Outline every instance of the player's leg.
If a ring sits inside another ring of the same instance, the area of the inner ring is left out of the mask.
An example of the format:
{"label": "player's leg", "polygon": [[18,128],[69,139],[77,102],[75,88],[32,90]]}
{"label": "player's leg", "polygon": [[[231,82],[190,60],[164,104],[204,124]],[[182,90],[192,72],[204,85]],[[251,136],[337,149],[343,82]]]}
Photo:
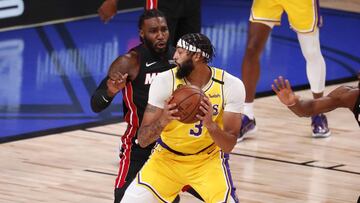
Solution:
{"label": "player's leg", "polygon": [[181,168],[181,164],[173,161],[173,155],[170,151],[164,150],[161,146],[157,146],[143,167],[139,172],[136,179],[138,184],[145,188],[149,191],[161,202],[170,202],[174,201],[176,197],[180,192],[185,183],[182,183],[183,179],[180,174],[174,172],[176,169]]}
{"label": "player's leg", "polygon": [[[288,15],[291,26],[297,33],[299,42],[301,47],[302,53],[306,61],[306,69],[307,75],[314,98],[318,98],[323,96],[323,92],[325,88],[325,81],[326,67],[324,59],[321,52],[319,38],[319,28],[320,23],[319,4],[318,0],[305,0],[303,1],[290,1],[284,4],[284,7]],[[313,117],[312,119],[313,137],[326,137],[330,135],[330,132],[327,125],[327,120],[325,116],[321,114]]]}
{"label": "player's leg", "polygon": [[242,80],[244,83],[246,91],[246,98],[244,108],[244,113],[242,125],[240,135],[238,141],[241,141],[246,133],[249,133],[255,131],[255,122],[254,115],[253,106],[256,90],[256,86],[259,79],[260,73],[260,57],[265,45],[269,35],[274,25],[280,24],[281,16],[283,12],[283,8],[275,1],[271,0],[254,0],[252,6],[248,31],[247,39],[247,43],[242,65]]}
{"label": "player's leg", "polygon": [[[191,186],[202,196],[205,202],[233,202],[231,203],[239,202],[238,198],[236,194],[236,189],[233,184],[228,161],[229,158],[229,154],[226,154],[220,151],[215,150],[215,152],[212,152],[206,160],[205,158],[200,165],[194,167],[191,171],[191,176],[189,177]],[[206,184],[202,183],[206,182]]]}
{"label": "player's leg", "polygon": [[[298,37],[300,44],[302,52],[306,60],[306,70],[312,93],[314,98],[318,98],[323,96],[323,94],[325,87],[325,83],[326,67],[324,59],[321,53],[320,47],[319,36],[319,29],[317,29],[312,33],[304,34],[298,33]],[[325,115],[321,114],[312,117],[312,136],[319,138],[324,137],[328,137],[331,133],[328,127],[327,119]]]}
{"label": "player's leg", "polygon": [[246,92],[246,96],[244,108],[244,115],[241,130],[240,136],[238,140],[239,142],[243,139],[245,134],[255,130],[255,121],[253,108],[257,82],[258,82],[260,74],[260,57],[272,28],[268,25],[261,23],[249,22],[249,29],[247,39],[247,43],[242,65],[242,80],[244,83]]}
{"label": "player's leg", "polygon": [[142,148],[136,144],[134,139],[136,133],[136,129],[132,128],[128,128],[122,137],[122,142],[121,151],[119,155],[120,157],[118,175],[115,182],[114,197],[114,203],[119,203],[124,195],[126,189],[130,184],[135,177],[138,172],[142,167],[148,158],[151,152],[151,147],[147,148]]}
{"label": "player's leg", "polygon": [[137,184],[137,179],[134,179],[131,183],[129,187],[128,187],[122,200],[121,199],[121,203],[129,203],[142,202],[153,203],[157,203],[158,201],[154,195],[147,189],[144,187]]}

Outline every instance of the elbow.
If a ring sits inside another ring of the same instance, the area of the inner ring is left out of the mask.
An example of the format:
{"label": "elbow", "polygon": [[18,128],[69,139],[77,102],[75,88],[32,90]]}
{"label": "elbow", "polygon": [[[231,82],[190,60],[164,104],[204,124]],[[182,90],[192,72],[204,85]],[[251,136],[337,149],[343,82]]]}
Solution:
{"label": "elbow", "polygon": [[91,102],[91,109],[94,113],[98,113],[101,112],[101,109],[97,107],[95,103],[92,101]]}
{"label": "elbow", "polygon": [[146,148],[148,145],[142,141],[138,140],[139,142],[139,146],[142,148]]}
{"label": "elbow", "polygon": [[145,148],[149,145],[143,137],[144,136],[142,136],[139,134],[137,139],[138,143],[141,148]]}

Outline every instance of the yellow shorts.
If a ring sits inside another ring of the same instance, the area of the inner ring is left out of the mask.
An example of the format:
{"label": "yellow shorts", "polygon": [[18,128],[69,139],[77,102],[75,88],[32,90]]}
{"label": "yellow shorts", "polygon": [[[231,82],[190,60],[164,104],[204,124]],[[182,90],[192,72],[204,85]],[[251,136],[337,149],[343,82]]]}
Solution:
{"label": "yellow shorts", "polygon": [[280,25],[281,17],[284,11],[287,13],[289,22],[292,29],[293,29],[297,32],[304,33],[314,32],[320,24],[319,9],[319,0],[253,0],[253,4],[251,10],[250,21],[255,22],[272,22],[276,24],[276,25]]}
{"label": "yellow shorts", "polygon": [[137,183],[151,191],[157,198],[160,202],[172,202],[185,185],[189,185],[198,192],[205,201],[206,202],[238,202],[238,201],[232,181],[228,161],[228,154],[225,154],[217,147],[207,150],[196,155],[183,156],[177,155],[158,145],[149,159],[138,174],[137,179]]}

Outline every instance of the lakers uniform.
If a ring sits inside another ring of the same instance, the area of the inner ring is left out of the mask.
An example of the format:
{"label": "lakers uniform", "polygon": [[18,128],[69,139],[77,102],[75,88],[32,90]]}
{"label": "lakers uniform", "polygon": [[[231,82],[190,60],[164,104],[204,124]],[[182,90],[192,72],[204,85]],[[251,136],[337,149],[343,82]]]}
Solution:
{"label": "lakers uniform", "polygon": [[[222,152],[220,148],[213,141],[207,129],[203,126],[201,121],[193,124],[185,124],[173,119],[166,127],[161,134],[153,153],[138,175],[137,183],[149,189],[160,202],[171,202],[181,190],[183,186],[189,185],[197,191],[206,202],[238,202],[232,181],[228,163],[229,155]],[[224,110],[224,106],[223,81],[224,71],[216,68],[211,67],[212,78],[207,85],[203,87],[203,90],[212,103],[213,109],[213,115],[212,119],[222,128],[222,117]],[[178,79],[175,77],[177,69],[175,68],[171,70],[173,81],[172,92],[178,87],[188,83],[183,79]]]}
{"label": "lakers uniform", "polygon": [[321,23],[320,19],[319,10],[319,0],[253,0],[252,8],[251,10],[250,21],[263,23],[270,22],[280,25],[282,13],[285,11],[287,13],[289,21],[291,28],[300,33],[305,33],[314,32]]}

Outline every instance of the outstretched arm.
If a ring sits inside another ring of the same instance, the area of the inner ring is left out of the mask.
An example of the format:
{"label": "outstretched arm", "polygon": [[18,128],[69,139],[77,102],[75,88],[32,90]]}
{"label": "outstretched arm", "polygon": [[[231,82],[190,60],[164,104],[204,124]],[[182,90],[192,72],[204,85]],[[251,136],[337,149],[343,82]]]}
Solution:
{"label": "outstretched arm", "polygon": [[325,113],[333,110],[340,107],[345,107],[351,109],[354,107],[358,93],[358,89],[356,92],[352,87],[341,86],[337,88],[331,92],[326,96],[316,99],[300,99],[300,97],[294,94],[291,88],[290,82],[279,75],[278,79],[274,79],[274,84],[272,84],[272,88],[281,102],[286,105],[287,105],[289,109],[297,115],[301,117],[307,117],[321,113]]}
{"label": "outstretched arm", "polygon": [[[132,80],[138,74],[139,66],[137,57],[136,53],[131,53],[118,57],[111,65],[109,69],[108,74],[102,81],[92,95],[91,100],[91,107],[93,111],[97,113],[100,112],[109,106],[115,96],[119,92],[125,87],[127,80]],[[129,79],[128,78],[129,75]]]}

